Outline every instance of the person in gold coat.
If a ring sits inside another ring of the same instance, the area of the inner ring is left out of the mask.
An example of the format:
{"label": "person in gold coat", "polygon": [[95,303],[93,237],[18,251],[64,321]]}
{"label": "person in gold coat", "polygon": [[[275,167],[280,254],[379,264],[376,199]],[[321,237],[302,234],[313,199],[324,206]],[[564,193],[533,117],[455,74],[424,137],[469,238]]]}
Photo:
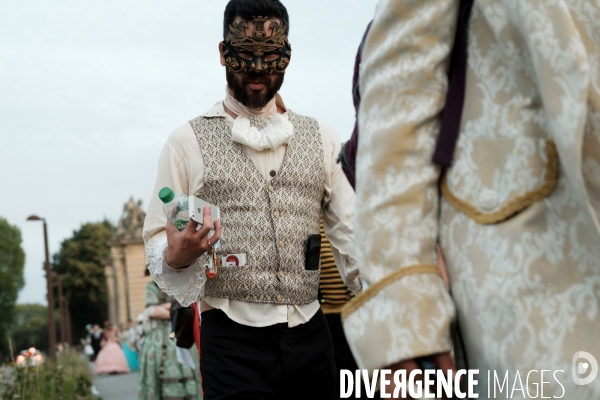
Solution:
{"label": "person in gold coat", "polygon": [[[345,331],[359,366],[370,370],[387,367],[412,368],[417,357],[432,355],[447,363],[452,345],[450,327],[457,315],[469,369],[480,369],[478,394],[485,398],[495,370],[502,382],[506,372],[511,390],[516,382],[517,391],[508,398],[535,397],[536,387],[544,386],[544,395],[576,399],[600,398],[600,378],[594,379],[600,355],[600,155],[600,2],[593,0],[474,0],[468,24],[465,95],[458,140],[451,167],[443,169],[432,162],[448,88],[448,71],[460,0],[387,0],[380,3],[364,48],[360,81],[362,100],[359,116],[360,135],[357,160],[356,242],[358,266],[368,288],[348,304],[343,312]],[[438,238],[446,261],[451,286],[451,297],[436,267]]]}

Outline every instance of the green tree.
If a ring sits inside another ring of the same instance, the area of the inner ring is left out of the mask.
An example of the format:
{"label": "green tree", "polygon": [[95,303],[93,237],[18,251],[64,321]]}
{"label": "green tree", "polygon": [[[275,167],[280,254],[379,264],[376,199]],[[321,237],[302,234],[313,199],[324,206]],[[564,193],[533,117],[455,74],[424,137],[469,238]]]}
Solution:
{"label": "green tree", "polygon": [[0,326],[0,358],[5,358],[8,354],[8,331],[14,319],[14,308],[17,298],[19,290],[24,286],[24,279],[23,274],[25,259],[25,255],[21,245],[22,240],[20,230],[15,226],[10,225],[5,219],[0,218]]}
{"label": "green tree", "polygon": [[15,311],[16,317],[11,329],[11,333],[15,355],[20,351],[33,346],[41,350],[47,351],[48,347],[47,307],[40,304],[20,304],[15,306]]}
{"label": "green tree", "polygon": [[81,337],[85,336],[85,325],[91,323],[101,323],[107,319],[107,286],[104,271],[104,264],[110,254],[110,249],[107,244],[114,232],[114,227],[108,220],[98,223],[85,223],[79,230],[74,232],[72,237],[63,241],[60,250],[53,258],[53,268],[62,278],[64,296],[68,299],[73,337],[74,341]]}

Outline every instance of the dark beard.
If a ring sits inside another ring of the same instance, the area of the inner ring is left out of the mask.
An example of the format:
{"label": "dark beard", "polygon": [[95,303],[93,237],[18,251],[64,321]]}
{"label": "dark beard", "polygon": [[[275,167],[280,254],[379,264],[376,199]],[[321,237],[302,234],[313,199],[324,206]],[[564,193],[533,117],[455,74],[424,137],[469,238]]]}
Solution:
{"label": "dark beard", "polygon": [[[226,79],[229,87],[233,93],[233,97],[242,104],[247,107],[255,109],[260,109],[266,106],[269,101],[273,99],[276,94],[280,89],[284,80],[284,74],[268,74],[252,72],[242,74],[226,71]],[[267,91],[263,94],[255,91],[245,85],[250,81],[259,81],[264,83]]]}

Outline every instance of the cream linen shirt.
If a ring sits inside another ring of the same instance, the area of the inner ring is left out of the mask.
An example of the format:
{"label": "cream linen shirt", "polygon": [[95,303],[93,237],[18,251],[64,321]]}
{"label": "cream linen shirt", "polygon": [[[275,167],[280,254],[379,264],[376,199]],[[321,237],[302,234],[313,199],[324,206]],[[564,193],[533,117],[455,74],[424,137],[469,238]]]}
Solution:
{"label": "cream linen shirt", "polygon": [[[188,194],[198,193],[204,185],[204,163],[198,140],[190,124],[186,123],[177,129],[169,136],[161,154],[156,182],[145,221],[143,234],[146,245],[146,264],[150,265],[157,253],[155,246],[165,246],[165,232],[166,218],[157,192],[164,187],[170,187],[176,192]],[[342,143],[335,131],[329,126],[319,123],[323,146],[325,175],[325,190],[322,209],[325,231],[331,244],[336,263],[347,286],[355,292],[360,292],[361,286],[354,251],[353,221],[355,194],[336,160]],[[249,302],[225,298],[205,297],[202,299],[212,307],[222,310],[229,318],[243,325],[261,327],[286,322],[290,328],[306,322],[320,309],[318,301],[302,305],[283,305]],[[271,182],[270,170],[279,171],[288,145],[283,145],[273,150],[256,151],[242,144],[243,149],[267,182]],[[163,260],[162,265],[163,286],[176,289],[172,294],[177,299],[177,295],[190,290],[190,278],[194,274],[193,267],[181,270],[173,270]],[[235,120],[224,110],[223,102],[220,102],[202,116],[224,118],[231,126]],[[278,105],[285,109],[283,102],[279,101]],[[287,117],[287,111],[283,115]]]}

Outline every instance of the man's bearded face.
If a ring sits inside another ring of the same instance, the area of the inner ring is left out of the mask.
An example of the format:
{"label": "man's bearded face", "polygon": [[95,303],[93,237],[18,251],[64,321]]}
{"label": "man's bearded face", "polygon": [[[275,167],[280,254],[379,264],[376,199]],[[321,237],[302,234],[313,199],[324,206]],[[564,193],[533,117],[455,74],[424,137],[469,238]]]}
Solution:
{"label": "man's bearded face", "polygon": [[226,77],[229,87],[233,92],[234,98],[247,107],[252,108],[263,108],[276,94],[280,89],[284,80],[284,74],[271,74],[260,72],[237,73],[226,71]]}

